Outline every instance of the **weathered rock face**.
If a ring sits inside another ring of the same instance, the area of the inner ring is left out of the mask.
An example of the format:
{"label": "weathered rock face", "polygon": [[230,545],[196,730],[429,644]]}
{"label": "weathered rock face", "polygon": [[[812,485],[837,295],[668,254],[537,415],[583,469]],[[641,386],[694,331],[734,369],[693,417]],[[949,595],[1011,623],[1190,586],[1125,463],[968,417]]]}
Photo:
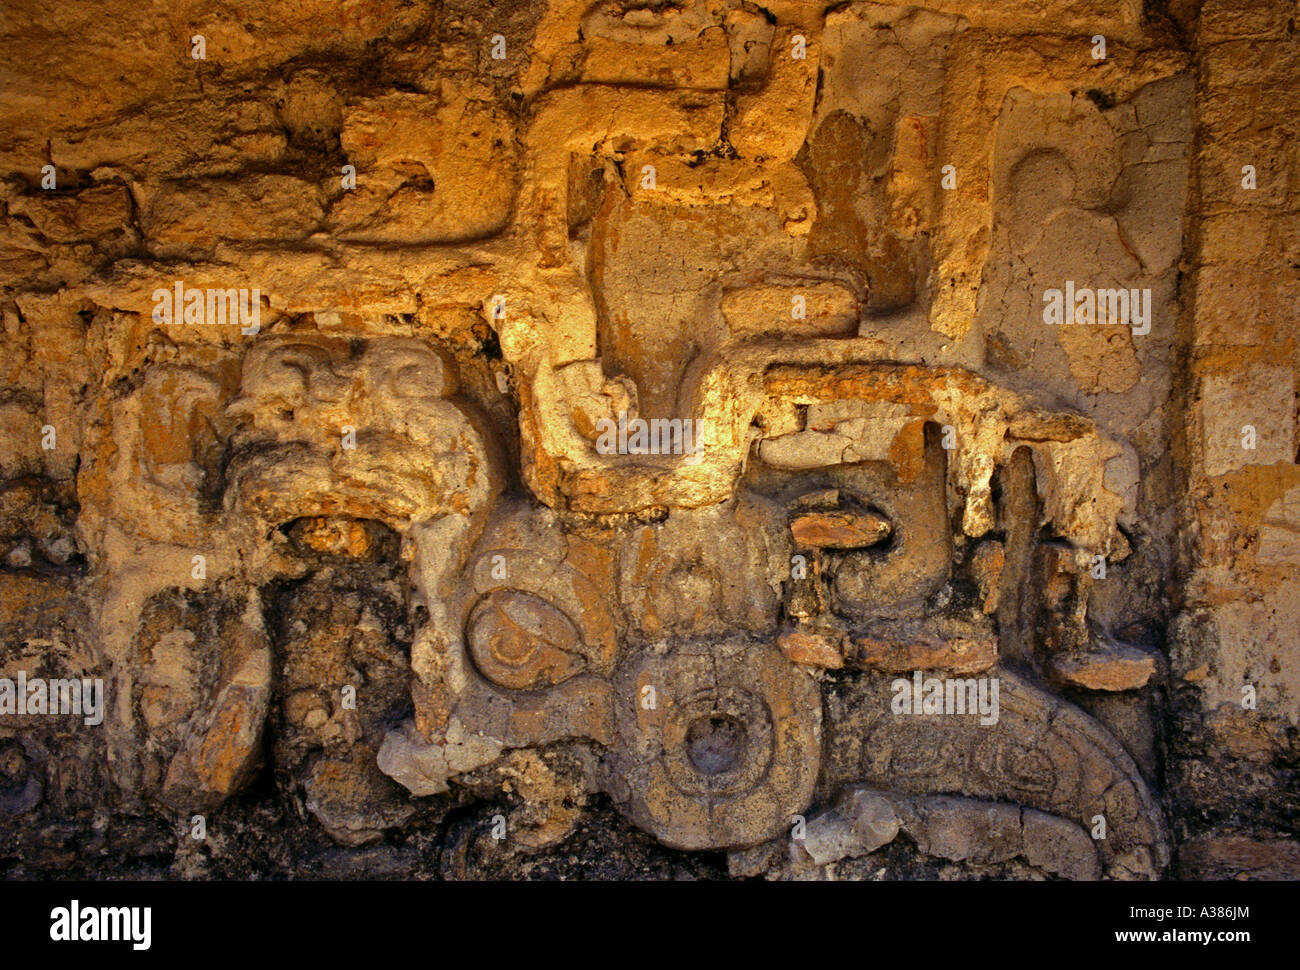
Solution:
{"label": "weathered rock face", "polygon": [[95,9],[50,23],[20,0],[5,19],[0,198],[0,869],[9,874],[752,878],[1114,878],[1300,876],[1294,848],[1300,702],[1300,445],[1297,433],[1300,58],[1291,3],[927,0],[915,6],[726,0],[402,4],[370,0]]}

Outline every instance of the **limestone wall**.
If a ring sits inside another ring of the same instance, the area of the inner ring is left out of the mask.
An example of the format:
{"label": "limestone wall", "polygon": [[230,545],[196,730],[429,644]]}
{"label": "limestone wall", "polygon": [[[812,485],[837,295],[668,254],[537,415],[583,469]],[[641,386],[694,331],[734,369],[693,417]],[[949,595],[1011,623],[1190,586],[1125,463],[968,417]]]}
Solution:
{"label": "limestone wall", "polygon": [[[19,0],[0,27],[0,315],[0,865],[7,875],[255,875],[765,878],[1293,878],[1300,687],[1300,451],[1296,396],[1300,315],[1300,64],[1293,2],[936,0],[918,5],[728,0],[397,3],[381,0],[47,7]],[[81,714],[28,707],[55,680],[75,681]]]}

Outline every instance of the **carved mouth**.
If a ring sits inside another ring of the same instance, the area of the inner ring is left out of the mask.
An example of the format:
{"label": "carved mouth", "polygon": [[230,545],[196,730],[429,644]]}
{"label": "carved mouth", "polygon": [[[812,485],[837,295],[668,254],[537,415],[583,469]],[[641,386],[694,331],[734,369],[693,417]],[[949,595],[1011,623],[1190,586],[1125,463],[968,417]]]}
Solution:
{"label": "carved mouth", "polygon": [[226,506],[250,511],[278,525],[302,517],[328,516],[378,520],[398,530],[422,513],[442,508],[447,504],[435,472],[419,468],[414,455],[409,463],[401,460],[403,453],[411,450],[407,442],[395,439],[375,452],[384,455],[384,461],[367,462],[364,457],[340,459],[324,455],[314,447],[302,442],[260,444],[236,453],[227,470]]}

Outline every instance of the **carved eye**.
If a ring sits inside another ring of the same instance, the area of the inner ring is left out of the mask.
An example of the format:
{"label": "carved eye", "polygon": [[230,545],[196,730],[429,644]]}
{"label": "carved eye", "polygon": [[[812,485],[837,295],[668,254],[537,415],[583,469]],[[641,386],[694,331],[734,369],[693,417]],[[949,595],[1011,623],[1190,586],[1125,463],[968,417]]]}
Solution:
{"label": "carved eye", "polygon": [[502,590],[490,593],[479,602],[471,613],[467,627],[467,642],[475,667],[489,680],[503,687],[525,690],[553,686],[579,673],[586,665],[580,636],[574,624],[565,614],[541,598],[517,591]]}
{"label": "carved eye", "polygon": [[[621,693],[615,708],[616,739],[611,751],[611,765],[625,783],[624,810],[668,845],[690,849],[723,845],[756,844],[781,831],[809,802],[819,771],[821,703],[817,687],[770,644],[736,638],[723,641],[684,641],[665,654],[647,652],[628,656],[620,673]],[[643,687],[655,686],[654,703],[648,703]]]}
{"label": "carved eye", "polygon": [[409,398],[438,397],[442,382],[439,361],[407,364],[387,374],[386,389],[394,397]]}
{"label": "carved eye", "polygon": [[322,348],[303,343],[283,345],[271,351],[256,369],[244,381],[244,394],[267,397],[275,395],[291,399],[307,396],[313,372],[329,366],[329,354]]}
{"label": "carved eye", "polygon": [[376,386],[383,395],[400,399],[434,399],[446,397],[454,392],[455,376],[447,361],[426,346],[408,345],[400,347],[388,346],[371,352],[367,359]]}

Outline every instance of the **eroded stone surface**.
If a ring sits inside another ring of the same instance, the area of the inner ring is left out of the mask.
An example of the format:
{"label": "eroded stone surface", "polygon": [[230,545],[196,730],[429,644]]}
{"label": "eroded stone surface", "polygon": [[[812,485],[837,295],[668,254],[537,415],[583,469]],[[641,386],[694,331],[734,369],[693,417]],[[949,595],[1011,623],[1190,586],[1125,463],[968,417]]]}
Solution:
{"label": "eroded stone surface", "polygon": [[806,808],[817,776],[821,743],[821,708],[814,683],[767,644],[726,643],[712,648],[686,644],[667,654],[633,658],[621,675],[620,703],[616,705],[617,731],[609,788],[616,801],[625,802],[630,817],[667,844],[682,849],[743,846],[765,841],[787,826],[789,818]]}
{"label": "eroded stone surface", "polygon": [[[596,875],[719,875],[716,862],[659,849],[725,851],[734,877],[863,878],[875,864],[899,877],[1158,878],[1179,841],[1183,876],[1285,875],[1295,813],[1286,793],[1300,696],[1296,400],[1297,211],[1294,12],[1283,2],[1168,4],[928,0],[920,5],[573,2],[421,5],[270,2],[211,12],[67,11],[52,23],[18,6],[0,48],[6,79],[0,208],[0,676],[102,677],[106,700],[98,724],[0,712],[0,855],[22,876],[106,871],[59,848],[84,821],[93,859],[168,859],[179,876],[409,871],[418,864],[445,878],[579,871],[573,839],[599,846]],[[927,682],[998,691],[995,711],[900,710]],[[170,812],[205,812],[224,835],[206,855],[166,835]],[[1095,320],[1045,315],[1056,288],[1089,293]],[[189,17],[207,45],[197,60],[175,26]],[[182,294],[169,323],[158,301]],[[1088,39],[1106,23],[1105,57]]]}

